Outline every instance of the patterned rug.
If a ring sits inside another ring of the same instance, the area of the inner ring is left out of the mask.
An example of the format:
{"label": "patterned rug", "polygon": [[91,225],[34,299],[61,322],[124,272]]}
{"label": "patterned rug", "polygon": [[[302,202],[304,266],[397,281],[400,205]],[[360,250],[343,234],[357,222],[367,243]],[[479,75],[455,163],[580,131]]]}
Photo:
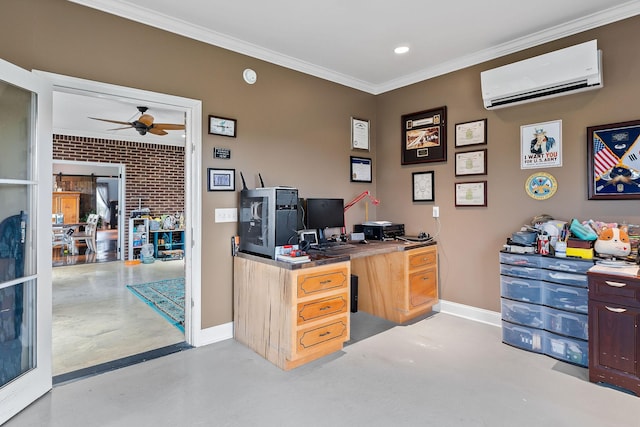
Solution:
{"label": "patterned rug", "polygon": [[178,278],[134,285],[126,285],[129,290],[180,330],[184,333],[184,311],[185,287],[184,278]]}

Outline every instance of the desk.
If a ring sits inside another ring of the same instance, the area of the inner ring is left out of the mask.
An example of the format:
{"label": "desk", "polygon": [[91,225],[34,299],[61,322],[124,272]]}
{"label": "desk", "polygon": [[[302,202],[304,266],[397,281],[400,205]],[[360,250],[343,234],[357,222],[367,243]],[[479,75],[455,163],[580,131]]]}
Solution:
{"label": "desk", "polygon": [[429,312],[438,300],[437,277],[437,246],[433,243],[371,242],[365,245],[355,243],[349,247],[310,252],[311,262],[294,264],[242,253],[234,257],[234,338],[284,370],[291,369],[342,349],[343,343],[349,340],[350,328],[350,273],[358,275],[358,309],[400,324]]}

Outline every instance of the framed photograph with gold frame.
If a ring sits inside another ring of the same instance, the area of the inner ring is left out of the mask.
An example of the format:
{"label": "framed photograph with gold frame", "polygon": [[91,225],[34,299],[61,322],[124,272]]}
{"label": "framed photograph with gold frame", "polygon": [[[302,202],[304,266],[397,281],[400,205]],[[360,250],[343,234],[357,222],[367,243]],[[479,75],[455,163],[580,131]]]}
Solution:
{"label": "framed photograph with gold frame", "polygon": [[447,150],[446,125],[446,106],[409,114],[403,115],[401,119],[402,125],[401,164],[411,164],[446,161]]}

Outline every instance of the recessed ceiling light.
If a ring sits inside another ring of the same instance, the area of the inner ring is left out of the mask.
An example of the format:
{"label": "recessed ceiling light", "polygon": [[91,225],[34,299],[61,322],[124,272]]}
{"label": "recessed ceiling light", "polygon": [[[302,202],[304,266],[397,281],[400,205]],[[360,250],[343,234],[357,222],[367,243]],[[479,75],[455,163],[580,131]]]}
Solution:
{"label": "recessed ceiling light", "polygon": [[408,52],[409,51],[409,47],[407,46],[399,46],[395,48],[394,51],[397,54],[403,54]]}

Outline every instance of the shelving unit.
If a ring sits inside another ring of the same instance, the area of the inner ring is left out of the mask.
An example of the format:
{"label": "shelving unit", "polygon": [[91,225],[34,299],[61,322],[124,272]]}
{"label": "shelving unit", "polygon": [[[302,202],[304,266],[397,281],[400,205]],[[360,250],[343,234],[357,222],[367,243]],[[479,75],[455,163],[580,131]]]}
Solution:
{"label": "shelving unit", "polygon": [[500,252],[502,325],[503,342],[516,347],[543,354],[584,367],[588,367],[588,290],[587,271],[593,264],[593,260],[585,260],[527,254],[517,254]]}
{"label": "shelving unit", "polygon": [[146,218],[130,218],[129,222],[128,259],[132,260],[140,258],[140,253],[142,246],[148,242],[149,230],[149,220]]}
{"label": "shelving unit", "polygon": [[184,256],[184,229],[177,229],[175,230],[155,230],[151,231],[152,241],[154,248],[154,257],[158,259],[182,259]]}

